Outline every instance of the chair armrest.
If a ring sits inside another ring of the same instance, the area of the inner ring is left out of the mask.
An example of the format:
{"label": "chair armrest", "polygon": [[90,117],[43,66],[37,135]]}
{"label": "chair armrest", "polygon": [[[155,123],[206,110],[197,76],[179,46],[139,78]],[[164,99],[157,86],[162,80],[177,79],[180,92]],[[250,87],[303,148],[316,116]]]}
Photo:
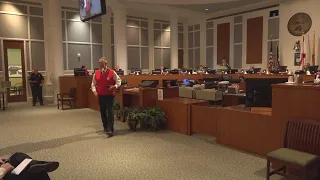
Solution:
{"label": "chair armrest", "polygon": [[57,98],[59,99],[59,98],[63,99],[65,95],[66,96],[69,96],[69,93],[59,93],[61,94],[57,94]]}

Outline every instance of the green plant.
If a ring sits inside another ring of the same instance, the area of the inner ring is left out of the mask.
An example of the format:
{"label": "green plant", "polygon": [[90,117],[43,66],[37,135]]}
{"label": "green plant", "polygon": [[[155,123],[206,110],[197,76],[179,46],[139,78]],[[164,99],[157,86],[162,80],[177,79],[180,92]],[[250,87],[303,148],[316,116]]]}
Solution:
{"label": "green plant", "polygon": [[120,104],[119,102],[115,102],[113,105],[114,114],[116,115],[117,120],[120,120],[121,117]]}
{"label": "green plant", "polygon": [[141,109],[133,108],[128,112],[126,119],[127,122],[130,129],[136,131],[138,125],[139,125],[142,118],[142,111]]}
{"label": "green plant", "polygon": [[123,120],[123,122],[126,122],[129,114],[133,109],[134,108],[124,107],[125,108],[121,109],[119,113]]}
{"label": "green plant", "polygon": [[141,109],[135,108],[130,108],[126,107],[121,111],[121,115],[123,119],[123,120],[127,122],[130,129],[136,131],[139,124],[141,130],[149,129],[147,130],[155,131],[161,129],[161,127],[165,124],[166,120],[166,116],[165,114],[160,108],[156,107],[145,108],[145,109],[139,108]]}
{"label": "green plant", "polygon": [[117,111],[120,110],[120,103],[119,102],[115,102],[113,105],[113,110]]}
{"label": "green plant", "polygon": [[159,130],[165,123],[167,119],[165,114],[160,108],[156,107],[150,107],[145,110],[145,115],[143,117],[144,122],[147,126],[148,124],[148,128],[153,131]]}

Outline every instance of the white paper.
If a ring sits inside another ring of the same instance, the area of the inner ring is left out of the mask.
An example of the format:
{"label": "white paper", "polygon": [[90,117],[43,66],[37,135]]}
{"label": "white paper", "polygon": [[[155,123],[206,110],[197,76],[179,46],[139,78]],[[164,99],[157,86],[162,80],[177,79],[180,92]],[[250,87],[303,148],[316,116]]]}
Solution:
{"label": "white paper", "polygon": [[11,171],[12,174],[19,175],[26,167],[32,160],[33,159],[24,159],[15,169]]}
{"label": "white paper", "polygon": [[158,100],[163,100],[163,89],[158,89]]}

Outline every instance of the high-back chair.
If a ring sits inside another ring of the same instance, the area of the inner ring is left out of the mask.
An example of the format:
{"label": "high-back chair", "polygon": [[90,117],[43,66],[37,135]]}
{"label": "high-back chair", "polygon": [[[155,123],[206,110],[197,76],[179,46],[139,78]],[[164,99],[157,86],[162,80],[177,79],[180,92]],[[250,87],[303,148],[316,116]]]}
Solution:
{"label": "high-back chair", "polygon": [[[60,107],[59,105],[61,102],[62,110],[64,110],[64,103],[67,102],[69,103],[70,108],[75,108],[76,94],[76,88],[70,88],[70,89],[69,93],[63,93],[57,94],[57,106],[59,110]],[[75,104],[72,104],[73,103]]]}
{"label": "high-back chair", "polygon": [[[320,122],[309,120],[293,120],[287,122],[285,138],[284,144],[284,148],[279,149],[275,151],[271,152],[267,155],[267,180],[269,180],[271,175],[276,174],[284,176],[289,178],[294,178],[287,174],[287,169],[295,169],[301,171],[301,175],[303,180],[309,180],[313,174],[311,173],[315,170],[320,167]],[[270,172],[270,168],[271,162],[277,162],[284,165],[281,168]]]}

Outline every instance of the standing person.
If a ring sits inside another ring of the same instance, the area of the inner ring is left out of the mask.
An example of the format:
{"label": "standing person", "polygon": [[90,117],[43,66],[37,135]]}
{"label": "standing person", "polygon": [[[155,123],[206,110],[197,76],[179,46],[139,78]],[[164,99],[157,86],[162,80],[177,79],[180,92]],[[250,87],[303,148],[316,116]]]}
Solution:
{"label": "standing person", "polygon": [[114,120],[113,107],[116,90],[118,88],[121,86],[121,79],[114,70],[108,68],[107,66],[107,62],[104,58],[100,58],[99,61],[99,69],[95,71],[95,73],[93,76],[91,88],[95,96],[98,96],[100,108],[101,117],[105,133],[106,132],[109,138],[113,136],[114,128]]}
{"label": "standing person", "polygon": [[33,106],[35,106],[37,101],[37,99],[39,99],[40,105],[43,106],[44,104],[43,105],[42,88],[44,80],[42,74],[38,73],[38,70],[36,69],[34,69],[32,74],[30,76],[29,80],[32,92],[33,100]]}

